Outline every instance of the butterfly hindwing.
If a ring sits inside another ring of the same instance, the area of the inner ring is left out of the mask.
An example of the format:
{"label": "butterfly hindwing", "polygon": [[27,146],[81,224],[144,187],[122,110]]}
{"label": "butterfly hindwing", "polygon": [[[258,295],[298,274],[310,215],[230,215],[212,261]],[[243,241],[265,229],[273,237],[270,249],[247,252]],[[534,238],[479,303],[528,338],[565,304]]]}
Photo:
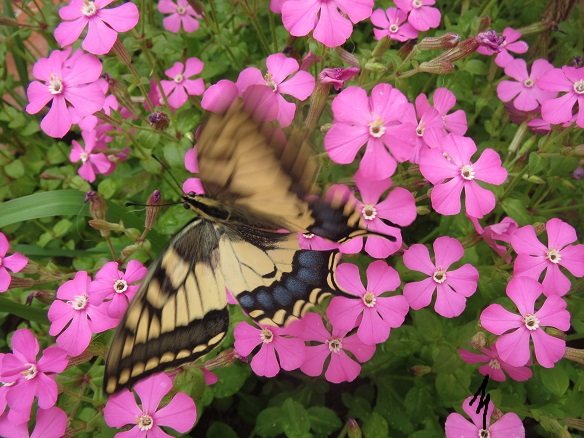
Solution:
{"label": "butterfly hindwing", "polygon": [[107,393],[112,393],[149,375],[183,363],[192,361],[212,350],[223,340],[228,329],[229,321],[225,292],[225,283],[219,267],[218,240],[213,223],[198,217],[177,234],[150,269],[149,275],[143,282],[130,305],[114,336],[106,364],[104,386]]}

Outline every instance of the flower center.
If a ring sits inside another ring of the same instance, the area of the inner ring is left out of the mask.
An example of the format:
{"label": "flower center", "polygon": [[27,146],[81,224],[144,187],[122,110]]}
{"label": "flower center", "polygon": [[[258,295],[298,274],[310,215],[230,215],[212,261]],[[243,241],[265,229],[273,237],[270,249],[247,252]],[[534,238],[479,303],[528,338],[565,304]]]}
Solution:
{"label": "flower center", "polygon": [[114,286],[113,286],[116,293],[125,293],[128,288],[128,286],[127,282],[123,279],[119,279],[114,282]]}
{"label": "flower center", "polygon": [[186,12],[186,8],[185,8],[182,6],[177,6],[176,12],[180,15],[184,15]]}
{"label": "flower center", "polygon": [[84,0],[84,4],[81,8],[81,13],[86,16],[90,17],[96,14],[98,9],[94,2],[89,0]]}
{"label": "flower center", "polygon": [[441,284],[445,282],[446,280],[446,270],[438,269],[436,269],[433,275],[433,279],[436,283]]}
{"label": "flower center", "polygon": [[83,152],[80,154],[80,158],[83,163],[84,163],[88,160],[89,156],[89,154],[85,152]]}
{"label": "flower center", "polygon": [[327,341],[329,348],[330,351],[338,354],[342,349],[342,339],[340,338],[334,338],[328,341]]}
{"label": "flower center", "polygon": [[527,329],[531,331],[536,330],[539,328],[540,321],[539,320],[534,314],[527,314],[523,316],[522,320],[525,325]]}
{"label": "flower center", "polygon": [[315,235],[312,233],[304,233],[303,236],[307,239],[312,239]]}
{"label": "flower center", "polygon": [[376,302],[376,298],[374,294],[371,292],[366,292],[366,294],[362,297],[364,304],[368,307],[374,307]]}
{"label": "flower center", "polygon": [[523,83],[525,87],[530,88],[534,86],[535,84],[535,80],[531,79],[532,78],[527,78]]}
{"label": "flower center", "polygon": [[271,87],[275,93],[277,90],[277,85],[273,79],[272,78],[272,74],[270,73],[266,73],[266,74],[264,77],[265,80],[267,85]]}
{"label": "flower center", "polygon": [[490,438],[490,431],[487,429],[480,429],[479,432],[478,437],[481,438]]}
{"label": "flower center", "polygon": [[461,167],[461,174],[462,178],[463,178],[470,181],[471,179],[472,181],[475,177],[475,171],[472,165],[468,164]]}
{"label": "flower center", "polygon": [[496,369],[500,369],[501,367],[501,366],[498,360],[494,359],[491,359],[488,364],[491,368]]}
{"label": "flower center", "polygon": [[274,338],[274,336],[271,330],[267,329],[263,329],[261,332],[260,337],[263,343],[267,344],[268,343],[272,342]]}
{"label": "flower center", "polygon": [[575,82],[573,87],[575,92],[578,94],[584,94],[584,79],[582,79]]}
{"label": "flower center", "polygon": [[553,248],[546,250],[546,259],[555,264],[558,264],[561,260],[561,255],[559,251]]}
{"label": "flower center", "polygon": [[2,265],[2,259],[0,256],[0,268]]}
{"label": "flower center", "polygon": [[425,126],[423,122],[420,122],[420,123],[416,129],[416,134],[420,137],[422,137],[424,134]]}
{"label": "flower center", "polygon": [[391,24],[389,28],[389,31],[392,33],[397,33],[399,29],[399,26],[396,24]]}
{"label": "flower center", "polygon": [[60,94],[63,92],[63,88],[62,79],[56,76],[55,74],[51,73],[49,76],[49,83],[48,87],[51,94],[55,95]]}
{"label": "flower center", "polygon": [[444,158],[450,162],[452,161],[452,159],[448,153],[444,152],[443,153]]}
{"label": "flower center", "polygon": [[362,209],[362,214],[366,220],[374,220],[377,215],[377,211],[374,205],[370,204],[364,204],[363,208]]}
{"label": "flower center", "polygon": [[182,73],[177,74],[174,78],[174,82],[176,83],[180,83],[182,82],[184,78]]}
{"label": "flower center", "polygon": [[415,0],[412,2],[412,6],[417,9],[418,8],[422,7],[423,5],[423,4],[422,0]]}
{"label": "flower center", "polygon": [[26,380],[30,380],[34,378],[38,374],[38,370],[35,364],[26,363],[25,365],[31,367],[26,370],[22,371],[21,373],[24,377]]}
{"label": "flower center", "polygon": [[81,310],[85,308],[86,307],[88,303],[88,299],[87,295],[78,295],[80,296],[75,296],[75,299],[71,301],[67,301],[67,304],[69,304],[76,310]]}
{"label": "flower center", "polygon": [[371,136],[375,138],[379,138],[383,136],[386,130],[384,125],[384,121],[377,117],[374,121],[369,124],[369,131]]}
{"label": "flower center", "polygon": [[137,423],[141,431],[146,431],[150,430],[153,426],[153,419],[147,412],[143,412],[141,416],[136,418]]}

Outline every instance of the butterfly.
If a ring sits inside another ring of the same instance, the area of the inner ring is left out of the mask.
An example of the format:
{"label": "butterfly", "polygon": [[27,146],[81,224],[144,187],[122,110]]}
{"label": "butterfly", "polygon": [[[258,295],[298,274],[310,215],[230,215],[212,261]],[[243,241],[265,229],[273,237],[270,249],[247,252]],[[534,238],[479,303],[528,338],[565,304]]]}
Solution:
{"label": "butterfly", "polygon": [[186,193],[182,198],[185,207],[196,213],[196,217],[175,236],[153,264],[128,308],[114,335],[105,366],[104,391],[112,394],[152,374],[193,361],[217,347],[224,340],[229,328],[226,288],[239,302],[244,311],[259,324],[283,326],[300,317],[311,307],[328,296],[346,292],[336,283],[335,270],[340,256],[338,250],[316,251],[300,249],[297,232],[312,233],[338,243],[369,233],[356,204],[345,196],[333,196],[325,202],[311,195],[319,167],[309,144],[301,140],[286,141],[283,132],[260,121],[235,103],[224,114],[211,116],[200,133],[197,148],[201,181],[205,194]]}

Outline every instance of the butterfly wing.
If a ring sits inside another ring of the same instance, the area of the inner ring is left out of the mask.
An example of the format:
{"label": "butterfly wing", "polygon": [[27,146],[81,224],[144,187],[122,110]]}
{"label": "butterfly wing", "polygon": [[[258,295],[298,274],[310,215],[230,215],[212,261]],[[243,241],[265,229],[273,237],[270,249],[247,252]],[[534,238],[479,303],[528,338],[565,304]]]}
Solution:
{"label": "butterfly wing", "polygon": [[107,359],[104,378],[104,390],[111,394],[151,374],[192,361],[215,348],[225,338],[229,323],[224,281],[219,265],[219,245],[215,225],[207,220],[198,217],[176,235],[152,267],[131,303],[114,336]]}

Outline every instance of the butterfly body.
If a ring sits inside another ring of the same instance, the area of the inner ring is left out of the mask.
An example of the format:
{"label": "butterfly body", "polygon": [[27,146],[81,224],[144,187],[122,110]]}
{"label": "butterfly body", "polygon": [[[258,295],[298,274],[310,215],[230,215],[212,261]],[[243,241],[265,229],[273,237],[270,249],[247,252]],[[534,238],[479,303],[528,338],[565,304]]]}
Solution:
{"label": "butterfly body", "polygon": [[233,106],[226,114],[212,117],[202,131],[197,145],[201,180],[206,195],[184,194],[183,204],[197,216],[175,236],[151,267],[118,327],[111,345],[104,376],[104,390],[111,394],[151,374],[195,360],[218,346],[226,336],[229,326],[226,289],[237,299],[245,312],[260,324],[283,326],[300,317],[312,306],[332,294],[346,293],[336,282],[335,271],[339,258],[339,251],[315,251],[300,249],[296,232],[310,232],[338,242],[367,233],[361,215],[346,198],[323,200],[309,198],[318,166],[314,164],[312,152],[305,143],[287,144],[272,128],[268,129],[247,113]]}

